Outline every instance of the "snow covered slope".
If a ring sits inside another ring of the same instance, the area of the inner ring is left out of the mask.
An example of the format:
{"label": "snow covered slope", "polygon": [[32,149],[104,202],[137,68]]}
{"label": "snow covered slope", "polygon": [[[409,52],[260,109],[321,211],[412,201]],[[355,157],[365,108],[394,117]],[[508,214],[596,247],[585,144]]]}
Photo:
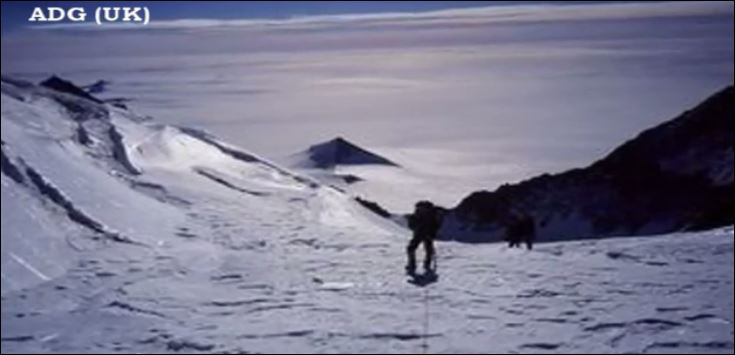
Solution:
{"label": "snow covered slope", "polygon": [[[306,228],[292,236],[259,241],[255,235],[239,242],[253,244],[223,247],[194,240],[126,259],[131,250],[91,252],[69,276],[23,292],[2,297],[2,352],[209,353],[403,353],[559,353],[733,353],[733,229],[694,234],[543,244],[534,253],[506,249],[500,245],[441,244],[439,282],[422,290],[406,283],[400,273],[401,247],[390,239],[376,240],[310,234]],[[237,227],[220,227],[221,234]],[[233,223],[223,218],[219,223]]]}
{"label": "snow covered slope", "polygon": [[293,173],[199,131],[155,124],[129,111],[76,96],[2,78],[2,291],[0,343],[1,353],[353,353],[622,352],[696,352],[733,353],[733,232],[731,228],[693,234],[542,245],[532,253],[505,250],[501,245],[471,245],[444,243],[439,245],[439,282],[422,290],[405,282],[402,271],[407,232],[366,210],[343,193]]}
{"label": "snow covered slope", "polygon": [[[324,219],[322,215],[339,215],[348,220],[330,219],[329,223],[356,223],[374,218],[347,197],[330,188],[325,188],[310,180],[293,174],[255,156],[222,143],[202,132],[154,124],[128,111],[80,96],[3,78],[2,86],[2,244],[2,293],[41,283],[63,274],[74,261],[75,242],[86,243],[90,240],[121,242],[152,248],[169,242],[182,226],[193,223],[189,212],[193,207],[192,194],[210,197],[224,194],[237,196],[240,204],[249,203],[264,211],[281,201],[285,206],[292,199],[315,205],[308,211],[315,220]],[[381,222],[369,221],[369,226]]]}

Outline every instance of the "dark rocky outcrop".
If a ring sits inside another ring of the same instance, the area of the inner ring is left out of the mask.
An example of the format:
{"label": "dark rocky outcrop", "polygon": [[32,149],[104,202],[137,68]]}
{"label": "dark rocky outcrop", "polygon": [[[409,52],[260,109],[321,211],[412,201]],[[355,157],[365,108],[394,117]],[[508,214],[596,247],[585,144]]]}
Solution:
{"label": "dark rocky outcrop", "polygon": [[445,237],[469,241],[498,241],[504,233],[502,222],[512,213],[534,216],[541,240],[571,239],[589,236],[639,235],[705,229],[733,224],[733,152],[735,109],[734,90],[732,86],[715,94],[693,109],[672,120],[648,130],[616,149],[612,153],[588,167],[553,175],[544,175],[516,184],[503,186],[494,192],[482,191],[471,194],[451,211],[451,221],[445,229]]}

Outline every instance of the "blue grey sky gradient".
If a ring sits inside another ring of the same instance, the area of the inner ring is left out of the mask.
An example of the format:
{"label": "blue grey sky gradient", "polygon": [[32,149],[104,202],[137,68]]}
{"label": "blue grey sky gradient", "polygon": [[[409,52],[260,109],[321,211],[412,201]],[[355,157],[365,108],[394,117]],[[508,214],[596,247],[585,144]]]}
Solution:
{"label": "blue grey sky gradient", "polygon": [[[148,6],[152,11],[154,20],[167,20],[197,18],[230,19],[243,18],[258,18],[279,19],[288,18],[293,16],[396,12],[413,12],[460,8],[467,8],[489,6],[504,6],[535,3],[554,3],[558,4],[575,3],[601,3],[590,1],[455,1],[243,1],[239,2],[235,1],[2,1],[2,31],[22,29],[28,25],[27,20],[35,7],[57,6],[67,8],[80,6],[90,10],[100,6]],[[620,3],[633,1],[616,1]]]}
{"label": "blue grey sky gradient", "polygon": [[[107,96],[132,98],[131,107],[164,123],[200,127],[257,154],[279,161],[316,143],[342,135],[399,163],[417,178],[429,181],[410,201],[426,198],[451,206],[473,190],[488,189],[546,172],[556,172],[589,164],[644,129],[668,120],[733,82],[733,2],[718,2],[533,4],[515,2],[496,5],[439,2],[419,5],[404,2],[366,3],[209,4],[185,3],[175,9],[155,9],[150,27],[120,28],[106,26],[17,28],[2,34],[2,74],[35,81],[56,73],[83,85],[103,78],[112,82]],[[3,0],[3,20],[12,14]]]}

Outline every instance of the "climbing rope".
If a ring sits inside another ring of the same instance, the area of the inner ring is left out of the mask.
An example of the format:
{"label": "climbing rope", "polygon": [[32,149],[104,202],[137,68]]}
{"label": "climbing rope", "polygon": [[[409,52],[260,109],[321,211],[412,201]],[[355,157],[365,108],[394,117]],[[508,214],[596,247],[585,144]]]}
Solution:
{"label": "climbing rope", "polygon": [[[429,350],[429,341],[428,343],[430,324],[429,299],[429,285],[427,285],[423,287],[424,289],[424,319],[423,326],[422,349],[422,354],[427,354]],[[434,251],[433,260],[433,266],[431,270],[436,273],[438,263],[437,262],[437,255]]]}
{"label": "climbing rope", "polygon": [[428,339],[428,335],[430,323],[429,304],[429,292],[428,287],[424,287],[424,316],[423,331],[422,354],[427,354],[429,348]]}

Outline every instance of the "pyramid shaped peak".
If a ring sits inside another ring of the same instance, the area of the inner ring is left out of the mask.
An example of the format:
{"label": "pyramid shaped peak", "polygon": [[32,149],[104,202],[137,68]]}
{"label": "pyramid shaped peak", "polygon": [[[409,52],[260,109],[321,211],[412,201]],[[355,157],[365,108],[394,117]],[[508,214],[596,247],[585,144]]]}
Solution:
{"label": "pyramid shaped peak", "polygon": [[91,95],[83,89],[72,82],[64,79],[56,75],[53,75],[39,84],[42,86],[51,89],[58,92],[71,95],[91,101],[97,103],[102,103],[102,101],[98,99]]}
{"label": "pyramid shaped peak", "polygon": [[332,168],[339,165],[380,165],[399,166],[387,159],[375,153],[369,151],[349,141],[340,135],[331,140],[311,146],[307,152],[308,158],[313,166],[320,168]]}

